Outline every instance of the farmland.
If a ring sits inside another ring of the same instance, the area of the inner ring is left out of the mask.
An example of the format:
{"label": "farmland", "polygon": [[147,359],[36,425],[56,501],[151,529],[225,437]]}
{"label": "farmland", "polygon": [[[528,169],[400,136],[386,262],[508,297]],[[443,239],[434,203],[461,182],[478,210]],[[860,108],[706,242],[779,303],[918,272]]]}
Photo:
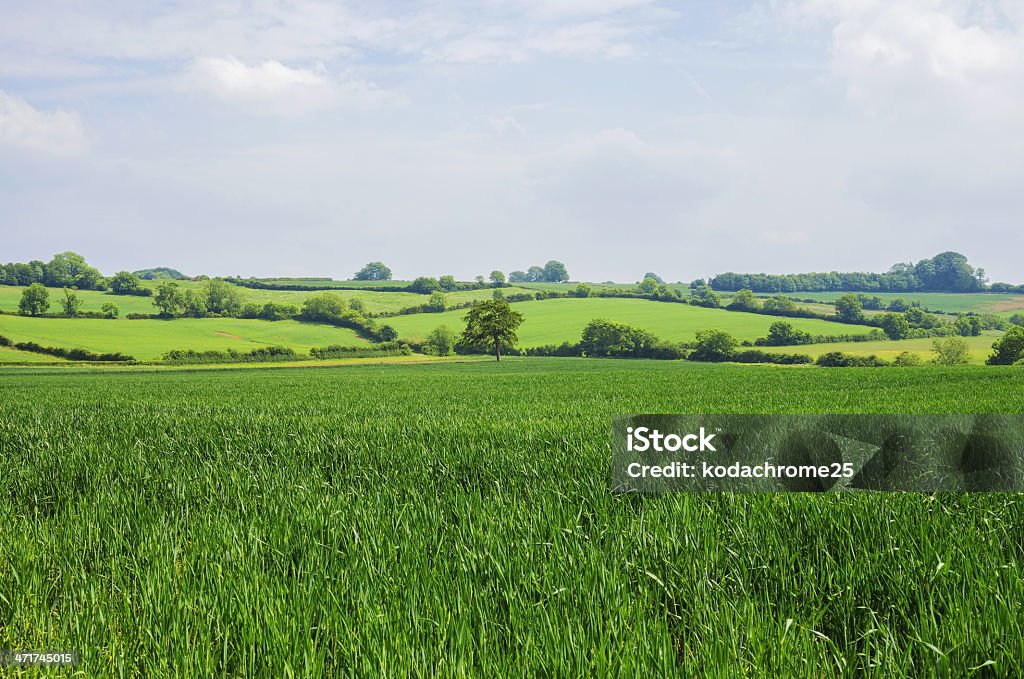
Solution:
{"label": "farmland", "polygon": [[[526,347],[578,341],[583,329],[589,321],[598,318],[626,323],[643,328],[666,340],[677,341],[692,341],[697,330],[715,328],[727,330],[739,339],[753,340],[766,334],[768,328],[778,317],[638,299],[606,298],[575,299],[565,298],[514,304],[514,309],[524,315],[525,320],[519,331],[520,343]],[[457,331],[463,329],[465,310],[437,314],[419,314],[391,318],[388,322],[398,330],[400,337],[412,339],[422,338],[439,325],[444,324]],[[840,324],[814,319],[788,319],[794,327],[816,334],[853,334],[870,332],[870,327]]]}
{"label": "farmland", "polygon": [[[405,308],[418,306],[428,302],[428,296],[409,292],[384,292],[344,289],[329,291],[349,301],[360,300],[369,313],[397,312]],[[117,295],[98,291],[82,290],[75,293],[83,302],[82,311],[100,312],[103,304],[111,302],[119,306],[122,316],[131,313],[155,314],[158,310],[153,305],[152,297]],[[323,291],[287,291],[254,289],[232,286],[236,288],[243,302],[262,304],[273,302],[301,306],[304,300]],[[25,287],[0,285],[0,310],[16,312]],[[446,298],[450,305],[463,304],[478,300],[491,298],[493,291],[488,288],[447,293]],[[61,289],[49,288],[51,312],[59,312],[63,293]],[[200,281],[176,281],[183,289],[199,291],[206,284]],[[536,291],[515,287],[508,287],[503,290],[504,294],[531,293]],[[160,281],[144,281],[145,286],[155,290]]]}
{"label": "farmland", "polygon": [[1024,595],[1024,504],[1017,495],[731,495],[613,496],[607,486],[609,416],[624,412],[1023,412],[1024,372],[1015,369],[815,370],[586,359],[512,359],[507,362],[276,370],[189,371],[8,369],[0,373],[5,396],[0,405],[5,455],[0,458],[0,535],[21,537],[0,541],[0,647],[80,648],[87,675],[164,676],[460,675],[593,674],[724,676],[740,673],[776,676],[963,676],[979,665],[993,677],[1024,673],[1024,632],[1018,606]]}
{"label": "farmland", "polygon": [[[823,343],[810,345],[770,348],[766,347],[765,350],[786,353],[799,353],[806,354],[815,358],[825,353],[838,351],[855,355],[874,355],[890,361],[903,352],[913,352],[925,360],[931,359],[933,338],[920,338],[889,341]],[[992,344],[1002,333],[987,330],[979,336],[961,338],[968,346],[970,363],[979,365],[984,363],[986,358],[992,353]]]}
{"label": "farmland", "polygon": [[[960,313],[992,313],[1007,315],[1024,309],[1024,295],[995,293],[950,293],[928,292],[911,292],[899,293],[869,292],[864,294],[869,297],[878,297],[887,304],[894,299],[901,298],[908,302],[917,301],[925,308],[953,314]],[[786,295],[802,299],[812,299],[824,302],[833,302],[841,296],[849,293],[839,292],[797,292]]]}
{"label": "farmland", "polygon": [[246,351],[271,345],[287,346],[306,353],[312,347],[330,345],[363,345],[367,343],[351,330],[325,325],[285,321],[272,322],[231,318],[117,321],[97,319],[43,319],[0,314],[0,334],[17,342],[32,341],[47,346],[78,347],[97,352],[122,352],[141,360],[155,360],[168,351],[177,349]]}

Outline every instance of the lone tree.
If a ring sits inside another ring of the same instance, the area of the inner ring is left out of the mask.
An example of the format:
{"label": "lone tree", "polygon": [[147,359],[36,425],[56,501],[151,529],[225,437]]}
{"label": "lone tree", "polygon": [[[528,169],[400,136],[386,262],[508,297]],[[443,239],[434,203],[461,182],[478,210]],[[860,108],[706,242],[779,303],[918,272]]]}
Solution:
{"label": "lone tree", "polygon": [[864,317],[862,304],[859,298],[853,294],[844,294],[835,301],[836,314],[839,319],[846,322],[854,323],[862,321]]}
{"label": "lone tree", "polygon": [[392,274],[391,269],[381,262],[370,262],[354,275],[354,280],[384,281],[391,280]]}
{"label": "lone tree", "polygon": [[159,309],[161,317],[170,318],[181,314],[184,309],[185,303],[185,297],[179,284],[175,282],[166,281],[157,286],[157,291],[153,298],[153,304]]}
{"label": "lone tree", "polygon": [[32,283],[23,291],[21,299],[19,303],[19,310],[21,314],[36,316],[46,312],[49,307],[49,294],[46,288],[40,283]]}
{"label": "lone tree", "polygon": [[522,314],[513,310],[505,299],[493,299],[476,304],[465,317],[466,327],[460,337],[460,342],[466,345],[493,352],[498,362],[500,360],[502,346],[513,348],[518,340],[516,331],[524,320]]}
{"label": "lone tree", "polygon": [[64,313],[68,317],[76,317],[81,309],[82,305],[82,301],[72,289],[65,288],[63,291],[65,296],[61,303]]}

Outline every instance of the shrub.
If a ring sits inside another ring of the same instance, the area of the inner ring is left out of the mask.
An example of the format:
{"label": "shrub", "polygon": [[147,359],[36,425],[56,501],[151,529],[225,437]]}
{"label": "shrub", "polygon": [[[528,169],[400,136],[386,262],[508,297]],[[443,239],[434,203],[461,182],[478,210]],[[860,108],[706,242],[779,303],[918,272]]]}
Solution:
{"label": "shrub", "polygon": [[368,346],[346,346],[334,345],[323,347],[315,347],[310,350],[310,355],[314,358],[319,359],[342,358],[353,358],[379,356],[409,355],[413,352],[408,345],[403,342],[391,342]]}
{"label": "shrub", "polygon": [[697,330],[696,337],[696,345],[694,351],[689,355],[690,360],[715,362],[730,360],[738,344],[736,339],[728,332],[719,329]]}
{"label": "shrub", "polygon": [[824,367],[881,367],[891,365],[890,363],[874,355],[864,356],[850,354],[838,352],[829,352],[821,355],[815,360],[816,365]]}
{"label": "shrub", "polygon": [[51,355],[74,361],[126,362],[136,360],[132,356],[119,353],[96,353],[85,349],[79,348],[46,347],[33,342],[22,342],[13,344],[14,348],[30,352]]}
{"label": "shrub", "polygon": [[299,359],[294,350],[289,347],[277,346],[259,348],[248,352],[239,352],[232,349],[225,351],[210,350],[206,351],[184,350],[172,350],[163,355],[162,360],[169,363],[186,364],[233,362],[262,362],[295,360]]}
{"label": "shrub", "polygon": [[805,354],[787,354],[767,352],[761,350],[751,349],[734,353],[731,359],[733,361],[743,363],[767,363],[788,365],[805,364],[813,363],[811,357]]}
{"label": "shrub", "polygon": [[967,364],[969,359],[969,346],[964,340],[956,336],[949,337],[933,340],[932,345],[935,356],[932,361],[938,365],[946,365],[950,366]]}
{"label": "shrub", "polygon": [[771,324],[767,337],[758,339],[755,343],[760,346],[776,346],[799,345],[809,344],[813,342],[812,336],[808,332],[796,329],[790,323],[783,321],[776,321]]}
{"label": "shrub", "polygon": [[923,359],[918,354],[906,351],[904,351],[897,355],[893,362],[895,366],[904,367],[915,367],[923,364]]}
{"label": "shrub", "polygon": [[988,365],[1010,365],[1024,359],[1024,327],[1014,325],[1001,337],[993,345],[993,352],[986,361]]}
{"label": "shrub", "polygon": [[109,319],[115,319],[119,316],[120,310],[117,304],[111,302],[107,302],[102,305],[101,310],[104,316]]}
{"label": "shrub", "polygon": [[434,329],[427,337],[424,346],[425,353],[440,356],[447,356],[453,353],[456,341],[456,337],[453,331],[445,325],[441,325]]}

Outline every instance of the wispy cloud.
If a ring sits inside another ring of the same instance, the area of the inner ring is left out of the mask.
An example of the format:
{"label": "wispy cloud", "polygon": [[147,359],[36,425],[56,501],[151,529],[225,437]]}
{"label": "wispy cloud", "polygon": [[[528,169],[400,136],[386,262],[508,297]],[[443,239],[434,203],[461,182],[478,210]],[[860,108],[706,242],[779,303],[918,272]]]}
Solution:
{"label": "wispy cloud", "polygon": [[24,100],[0,90],[0,146],[5,146],[54,155],[72,155],[82,153],[88,148],[89,144],[83,123],[77,114],[59,109],[52,111],[45,111],[37,109]]}
{"label": "wispy cloud", "polygon": [[352,106],[370,108],[389,103],[401,103],[401,98],[364,81],[334,79],[321,63],[311,69],[293,68],[274,60],[248,65],[233,57],[204,57],[193,61],[185,70],[183,85],[187,88],[207,94],[223,101],[243,104],[256,112],[296,114],[339,106]]}

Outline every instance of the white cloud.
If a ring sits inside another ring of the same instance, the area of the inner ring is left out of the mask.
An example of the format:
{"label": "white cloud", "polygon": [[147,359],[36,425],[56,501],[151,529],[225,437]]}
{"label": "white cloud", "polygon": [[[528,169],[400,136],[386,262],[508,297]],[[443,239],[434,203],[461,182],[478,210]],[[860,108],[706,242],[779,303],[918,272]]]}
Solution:
{"label": "white cloud", "polygon": [[1024,113],[1024,16],[1011,10],[1011,3],[944,0],[808,0],[796,4],[793,16],[823,22],[831,27],[831,61],[834,72],[846,81],[849,98],[871,113],[892,116],[946,116],[952,113],[983,120],[1012,119]]}
{"label": "white cloud", "polygon": [[258,112],[294,114],[346,105],[369,108],[388,103],[397,103],[400,98],[363,81],[355,80],[343,81],[332,79],[321,63],[313,69],[292,68],[273,60],[250,66],[231,56],[224,58],[205,57],[195,60],[185,71],[185,87],[203,92],[225,101],[241,103]]}
{"label": "white cloud", "polygon": [[38,110],[22,99],[8,94],[0,89],[0,145],[57,155],[69,155],[81,153],[90,146],[81,120],[77,114],[59,109],[51,112]]}

